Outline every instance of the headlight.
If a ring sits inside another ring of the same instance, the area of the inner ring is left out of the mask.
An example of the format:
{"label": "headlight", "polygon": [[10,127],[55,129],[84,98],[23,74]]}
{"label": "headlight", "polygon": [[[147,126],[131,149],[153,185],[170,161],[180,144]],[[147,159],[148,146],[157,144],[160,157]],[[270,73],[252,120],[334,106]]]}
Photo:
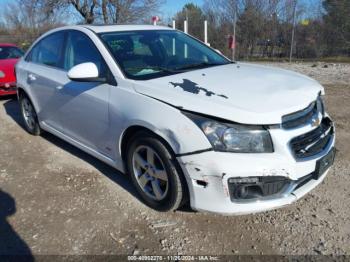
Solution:
{"label": "headlight", "polygon": [[5,76],[4,72],[0,70],[0,78],[4,78]]}
{"label": "headlight", "polygon": [[196,123],[204,133],[216,151],[223,151],[241,153],[269,153],[273,152],[273,146],[269,131],[261,126],[256,126],[227,123],[222,122],[186,112],[184,114]]}

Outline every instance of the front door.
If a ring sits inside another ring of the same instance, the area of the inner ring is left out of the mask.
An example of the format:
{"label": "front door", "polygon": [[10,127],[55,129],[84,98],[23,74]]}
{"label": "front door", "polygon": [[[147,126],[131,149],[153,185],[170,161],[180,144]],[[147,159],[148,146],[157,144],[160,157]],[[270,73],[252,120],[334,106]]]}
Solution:
{"label": "front door", "polygon": [[[107,83],[89,82],[80,82],[72,81],[65,75],[67,83],[58,90],[58,100],[60,104],[59,112],[61,125],[64,133],[75,140],[103,154],[108,155],[106,136],[109,126],[108,104],[110,88],[114,88]],[[91,62],[97,65],[100,73],[100,77],[105,77],[108,71],[107,65],[96,47],[89,37],[82,32],[78,31],[68,31],[67,36],[63,62],[64,68],[67,72],[74,66],[86,62]]]}

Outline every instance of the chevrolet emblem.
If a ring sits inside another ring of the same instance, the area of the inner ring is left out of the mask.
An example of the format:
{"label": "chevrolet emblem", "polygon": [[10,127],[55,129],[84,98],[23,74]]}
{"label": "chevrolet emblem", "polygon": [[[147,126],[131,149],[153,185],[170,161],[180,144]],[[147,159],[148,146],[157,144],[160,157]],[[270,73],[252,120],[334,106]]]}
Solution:
{"label": "chevrolet emblem", "polygon": [[316,127],[320,125],[321,124],[321,120],[318,118],[314,119],[313,118],[311,125],[312,127]]}

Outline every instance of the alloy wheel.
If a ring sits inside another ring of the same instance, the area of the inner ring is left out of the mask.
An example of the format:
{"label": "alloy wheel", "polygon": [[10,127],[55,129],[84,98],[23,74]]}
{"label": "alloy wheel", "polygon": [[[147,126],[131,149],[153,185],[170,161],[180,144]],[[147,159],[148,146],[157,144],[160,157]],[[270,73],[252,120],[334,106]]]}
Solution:
{"label": "alloy wheel", "polygon": [[157,153],[150,146],[141,146],[137,147],[133,154],[132,160],[133,166],[133,174],[136,178],[138,184],[144,193],[151,198],[157,201],[161,201],[166,197],[168,190],[168,176],[163,162]]}

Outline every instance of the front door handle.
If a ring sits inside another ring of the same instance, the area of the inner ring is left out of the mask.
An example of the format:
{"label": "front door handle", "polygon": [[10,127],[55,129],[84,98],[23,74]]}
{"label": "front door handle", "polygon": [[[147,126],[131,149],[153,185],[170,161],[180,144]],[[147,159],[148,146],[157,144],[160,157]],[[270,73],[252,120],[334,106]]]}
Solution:
{"label": "front door handle", "polygon": [[32,74],[28,74],[28,81],[31,81],[32,82],[36,80],[36,76]]}

